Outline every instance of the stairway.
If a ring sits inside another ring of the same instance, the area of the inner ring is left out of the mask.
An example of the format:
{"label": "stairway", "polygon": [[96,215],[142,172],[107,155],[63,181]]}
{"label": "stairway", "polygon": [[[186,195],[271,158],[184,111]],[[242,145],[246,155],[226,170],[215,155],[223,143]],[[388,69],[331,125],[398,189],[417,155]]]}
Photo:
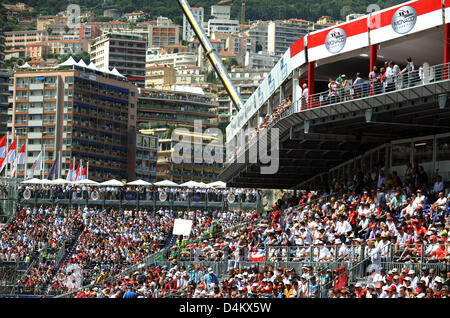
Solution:
{"label": "stairway", "polygon": [[[81,235],[82,234],[84,229],[84,224],[77,232],[75,235],[76,238],[73,241],[68,247],[69,251],[65,253],[63,257],[61,259],[58,264],[55,264],[55,268],[54,266],[55,271],[54,275],[56,275],[59,270],[59,269],[63,264],[67,263],[70,257],[74,252],[79,242]],[[49,282],[45,283],[42,288],[43,294],[46,295],[48,294],[50,282],[52,281],[54,276],[52,276],[49,280]]]}

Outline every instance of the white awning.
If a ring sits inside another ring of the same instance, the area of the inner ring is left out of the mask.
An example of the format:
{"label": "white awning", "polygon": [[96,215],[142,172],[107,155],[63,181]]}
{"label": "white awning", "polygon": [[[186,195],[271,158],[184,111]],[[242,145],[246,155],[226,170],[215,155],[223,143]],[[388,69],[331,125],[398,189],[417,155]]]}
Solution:
{"label": "white awning", "polygon": [[180,186],[176,183],[169,180],[162,180],[164,181],[160,181],[153,184],[156,186],[164,186],[172,187],[176,187]]}
{"label": "white awning", "polygon": [[79,180],[72,183],[75,185],[99,185],[99,183],[95,181],[88,179],[83,179],[85,180]]}
{"label": "white awning", "polygon": [[124,186],[124,184],[120,181],[113,179],[106,181],[99,184],[99,186]]}
{"label": "white awning", "polygon": [[147,182],[143,180],[139,179],[140,180],[131,181],[133,182],[128,182],[127,185],[134,186],[150,186],[153,184],[148,182]]}

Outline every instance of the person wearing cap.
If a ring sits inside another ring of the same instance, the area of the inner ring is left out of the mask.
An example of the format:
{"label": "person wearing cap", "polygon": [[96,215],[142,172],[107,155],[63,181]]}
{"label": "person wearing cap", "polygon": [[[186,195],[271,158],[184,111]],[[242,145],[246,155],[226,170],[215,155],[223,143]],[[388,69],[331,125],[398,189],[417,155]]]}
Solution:
{"label": "person wearing cap", "polygon": [[208,269],[208,273],[204,276],[204,280],[203,280],[206,286],[208,293],[210,290],[210,284],[213,283],[217,285],[219,282],[218,278],[214,273],[213,269],[210,266]]}
{"label": "person wearing cap", "polygon": [[319,287],[317,280],[316,282],[316,277],[313,275],[312,275],[309,280],[308,285],[308,298],[316,298],[318,297]]}
{"label": "person wearing cap", "polygon": [[431,234],[429,238],[429,242],[427,247],[425,251],[425,256],[430,257],[430,258],[435,255],[440,246],[440,243],[438,242],[438,238],[435,234]]}
{"label": "person wearing cap", "polygon": [[352,261],[355,257],[355,252],[353,247],[351,244],[351,239],[347,238],[339,249],[338,253],[338,257],[343,261],[348,260]]}

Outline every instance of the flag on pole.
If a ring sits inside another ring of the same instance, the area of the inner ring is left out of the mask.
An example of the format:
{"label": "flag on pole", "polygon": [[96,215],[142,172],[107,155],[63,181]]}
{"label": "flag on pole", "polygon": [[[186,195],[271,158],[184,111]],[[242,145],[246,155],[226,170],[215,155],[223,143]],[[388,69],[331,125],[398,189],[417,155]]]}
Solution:
{"label": "flag on pole", "polygon": [[84,164],[80,163],[80,168],[78,172],[76,177],[76,181],[78,181],[82,180],[82,172],[84,168],[83,169],[83,165]]}
{"label": "flag on pole", "polygon": [[74,179],[73,177],[72,181],[75,181],[73,182],[77,181],[80,171],[80,163],[79,163],[77,168],[75,172]]}
{"label": "flag on pole", "polygon": [[68,181],[72,181],[73,177],[73,161],[72,161],[67,175],[66,180]]}
{"label": "flag on pole", "polygon": [[5,157],[6,149],[6,135],[4,136],[0,139],[0,158],[1,158]]}
{"label": "flag on pole", "polygon": [[7,159],[9,163],[14,161],[16,156],[16,139],[14,139],[14,140],[11,144],[8,149]]}
{"label": "flag on pole", "polygon": [[84,167],[81,172],[80,180],[85,180],[87,177],[87,167]]}
{"label": "flag on pole", "polygon": [[58,162],[59,162],[58,158],[59,152],[58,154],[57,152],[56,157],[52,166],[46,178],[46,179],[50,179],[48,178],[53,174],[57,175],[58,167]]}
{"label": "flag on pole", "polygon": [[14,162],[13,168],[11,172],[11,177],[12,177],[16,176],[17,168],[18,164],[24,164],[25,162],[25,147],[26,143],[24,143],[20,149],[17,157],[16,158]]}
{"label": "flag on pole", "polygon": [[25,164],[25,155],[26,147],[26,143],[24,143],[19,150],[18,156],[16,160],[17,162],[17,164]]}
{"label": "flag on pole", "polygon": [[0,157],[0,173],[1,173],[6,165],[6,157],[2,157],[1,159]]}
{"label": "flag on pole", "polygon": [[37,167],[38,170],[36,171],[40,171],[41,170],[42,152],[42,150],[33,164],[29,173],[28,178],[32,178],[34,174],[34,172]]}

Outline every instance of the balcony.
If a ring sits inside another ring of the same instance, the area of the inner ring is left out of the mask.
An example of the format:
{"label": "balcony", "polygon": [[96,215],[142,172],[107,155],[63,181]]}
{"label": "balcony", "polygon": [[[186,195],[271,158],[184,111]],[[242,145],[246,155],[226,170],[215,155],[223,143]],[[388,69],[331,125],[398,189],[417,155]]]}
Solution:
{"label": "balcony", "polygon": [[[41,95],[37,96],[29,96],[29,102],[43,102],[44,97]],[[17,97],[16,98],[17,100]]]}
{"label": "balcony", "polygon": [[29,120],[28,122],[28,126],[33,127],[42,126],[43,122],[42,120]]}
{"label": "balcony", "polygon": [[40,144],[28,144],[28,151],[41,151],[42,149],[42,145]]}
{"label": "balcony", "polygon": [[29,108],[28,113],[31,114],[42,114],[43,112],[43,108],[41,107],[36,107],[32,108]]}
{"label": "balcony", "polygon": [[42,83],[38,83],[34,84],[30,84],[29,89],[32,90],[43,90],[44,88],[44,84]]}
{"label": "balcony", "polygon": [[31,139],[38,139],[42,138],[42,133],[40,132],[32,132],[28,133],[28,138]]}

